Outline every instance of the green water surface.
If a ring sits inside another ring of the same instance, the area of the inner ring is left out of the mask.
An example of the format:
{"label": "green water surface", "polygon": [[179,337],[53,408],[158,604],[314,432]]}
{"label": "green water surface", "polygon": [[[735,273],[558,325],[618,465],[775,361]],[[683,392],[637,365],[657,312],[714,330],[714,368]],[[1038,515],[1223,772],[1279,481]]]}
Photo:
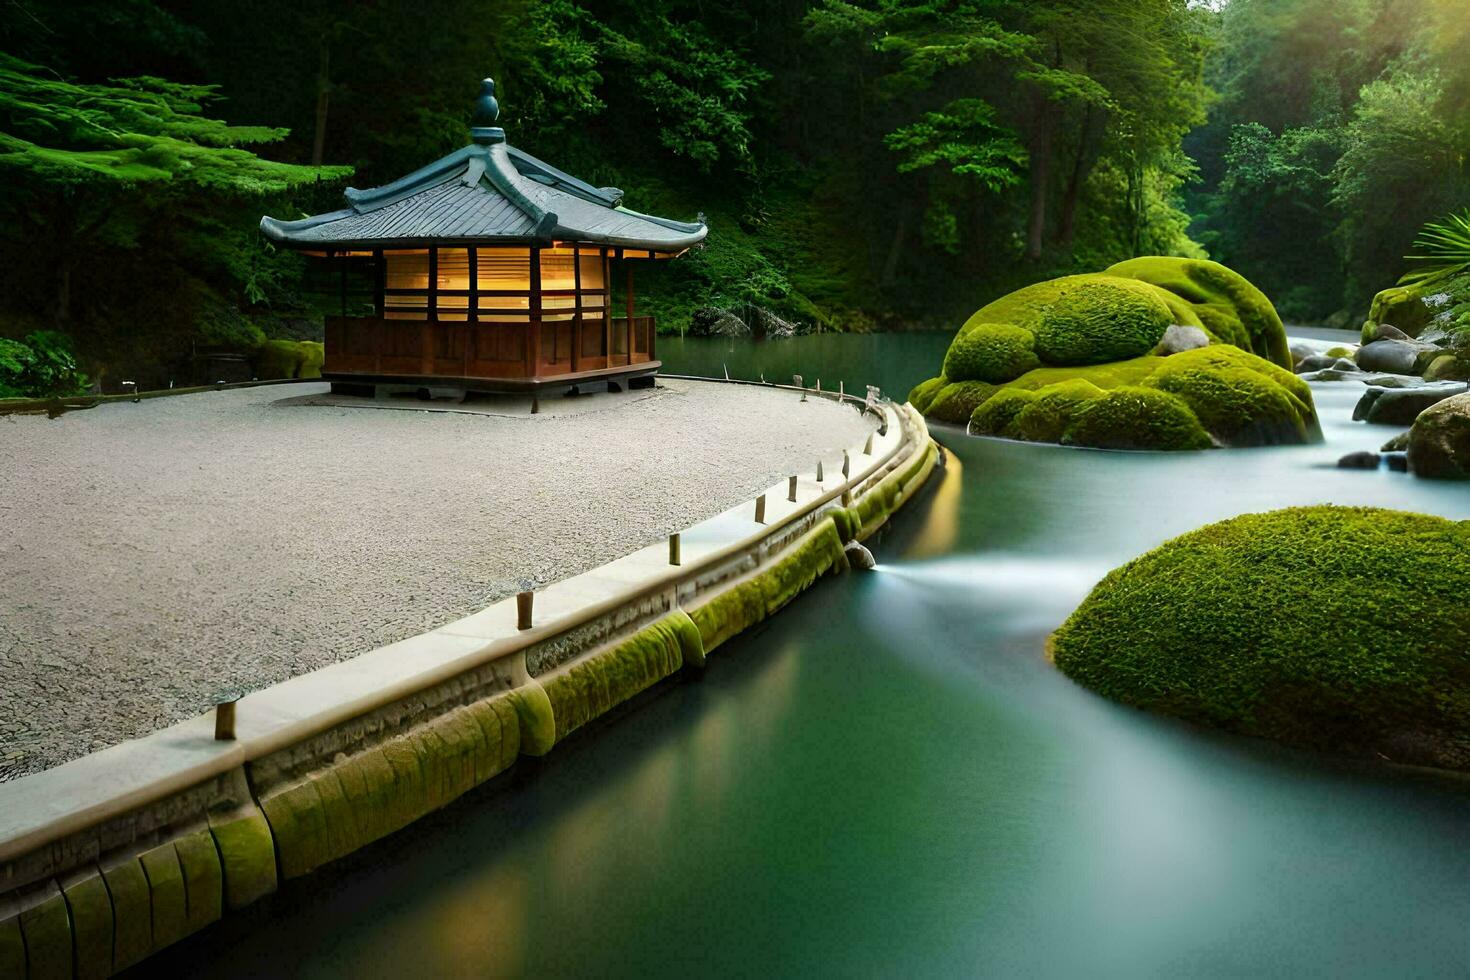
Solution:
{"label": "green water surface", "polygon": [[[1171,455],[1105,453],[938,435],[955,451],[948,468],[874,546],[880,570],[825,581],[774,620],[717,651],[702,682],[675,683],[514,774],[163,954],[147,971],[215,976],[735,976],[1348,977],[1470,975],[1470,794],[1464,781],[1342,763],[1213,734],[1111,704],[1072,684],[1043,661],[1041,644],[1106,570],[1175,534],[1236,513],[1314,502],[1377,504],[1470,518],[1470,489],[1393,474],[1337,470],[1330,464],[1346,450],[1374,447],[1393,432],[1347,422],[1358,387],[1317,387],[1329,442],[1320,446]],[[930,373],[937,360],[926,338],[856,338],[831,373],[855,385],[868,377],[895,391]],[[782,371],[803,371],[805,351],[795,346]]]}

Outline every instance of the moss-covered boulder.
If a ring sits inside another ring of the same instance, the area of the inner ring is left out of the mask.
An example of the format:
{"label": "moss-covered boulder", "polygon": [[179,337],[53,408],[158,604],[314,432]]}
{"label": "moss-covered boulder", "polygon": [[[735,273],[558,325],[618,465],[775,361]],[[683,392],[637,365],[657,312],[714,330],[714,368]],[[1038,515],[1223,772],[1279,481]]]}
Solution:
{"label": "moss-covered boulder", "polygon": [[324,346],[321,342],[285,340],[266,340],[254,353],[251,358],[255,376],[262,380],[319,378],[324,361]]}
{"label": "moss-covered boulder", "polygon": [[1181,536],[1109,573],[1053,637],[1051,651],[1057,667],[1076,681],[1117,701],[1224,729],[1301,746],[1403,762],[1470,770],[1470,606],[1463,599],[1470,587],[1470,523],[1374,508],[1309,507],[1236,517]]}
{"label": "moss-covered boulder", "polygon": [[[908,396],[915,407],[937,421],[968,425],[972,434],[1120,449],[1182,449],[1306,442],[1320,437],[1309,387],[1292,374],[1284,331],[1269,301],[1243,278],[1216,263],[1151,256],[1115,266],[1106,273],[1069,276],[1028,286],[988,304],[967,321],[950,345],[941,375],[917,385]],[[1089,404],[1123,387],[1143,390],[1108,398],[1095,412]],[[1143,413],[1125,424],[1124,408],[1131,405]],[[1115,433],[1103,431],[1111,421],[1121,426]]]}
{"label": "moss-covered boulder", "polygon": [[1106,270],[1109,275],[1130,278],[1151,284],[1185,301],[1209,333],[1222,342],[1232,344],[1289,370],[1293,365],[1283,324],[1268,297],[1242,276],[1225,266],[1208,260],[1150,256],[1119,263]]}
{"label": "moss-covered boulder", "polygon": [[1041,365],[1035,350],[1036,336],[1026,329],[1006,324],[978,323],[955,339],[945,357],[943,375],[952,381],[978,381],[995,383],[1007,381]]}

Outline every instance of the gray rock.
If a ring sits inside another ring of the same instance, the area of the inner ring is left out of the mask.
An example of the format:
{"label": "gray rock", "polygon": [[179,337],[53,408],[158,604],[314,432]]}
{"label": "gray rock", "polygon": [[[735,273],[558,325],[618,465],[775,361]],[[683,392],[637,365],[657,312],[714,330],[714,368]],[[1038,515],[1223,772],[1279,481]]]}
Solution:
{"label": "gray rock", "polygon": [[875,568],[877,563],[874,557],[866,547],[857,541],[850,541],[843,549],[850,568],[856,571],[866,571]]}
{"label": "gray rock", "polygon": [[1355,368],[1351,371],[1342,370],[1337,368],[1329,367],[1320,370],[1307,372],[1299,375],[1302,380],[1310,382],[1320,382],[1337,381],[1346,379],[1363,380],[1361,372]]}
{"label": "gray rock", "polygon": [[1432,345],[1420,344],[1408,340],[1384,339],[1374,341],[1359,348],[1356,355],[1356,362],[1362,370],[1384,372],[1405,375],[1415,374],[1419,359],[1426,351],[1437,350]]}
{"label": "gray rock", "polygon": [[1411,430],[1407,461],[1415,475],[1426,478],[1457,479],[1470,478],[1470,391],[1441,401],[1425,410],[1415,422]]}
{"label": "gray rock", "polygon": [[1380,452],[1385,453],[1401,452],[1407,450],[1409,438],[1409,432],[1406,430],[1385,442],[1380,448]]}
{"label": "gray rock", "polygon": [[1409,466],[1407,454],[1402,452],[1384,454],[1383,458],[1390,470],[1397,472],[1409,472]]}
{"label": "gray rock", "polygon": [[1197,327],[1174,324],[1168,327],[1155,350],[1157,354],[1165,356],[1207,346],[1209,345],[1209,337],[1203,330]]}
{"label": "gray rock", "polygon": [[1436,384],[1407,389],[1389,389],[1375,386],[1367,388],[1354,409],[1353,419],[1367,422],[1371,424],[1404,425],[1412,424],[1421,412],[1446,399],[1470,390],[1463,384]]}
{"label": "gray rock", "polygon": [[1317,354],[1318,350],[1310,345],[1302,343],[1296,343],[1289,346],[1289,352],[1292,358],[1294,365],[1299,365],[1301,361]]}
{"label": "gray rock", "polygon": [[1391,374],[1360,374],[1359,379],[1367,385],[1391,389],[1400,389],[1419,388],[1425,386],[1425,381],[1420,377]]}
{"label": "gray rock", "polygon": [[1392,340],[1407,341],[1412,339],[1410,335],[1392,325],[1385,323],[1377,324],[1374,334],[1374,340]]}
{"label": "gray rock", "polygon": [[1367,451],[1357,451],[1342,456],[1336,464],[1338,468],[1349,469],[1363,469],[1370,470],[1378,468],[1380,459],[1378,454]]}

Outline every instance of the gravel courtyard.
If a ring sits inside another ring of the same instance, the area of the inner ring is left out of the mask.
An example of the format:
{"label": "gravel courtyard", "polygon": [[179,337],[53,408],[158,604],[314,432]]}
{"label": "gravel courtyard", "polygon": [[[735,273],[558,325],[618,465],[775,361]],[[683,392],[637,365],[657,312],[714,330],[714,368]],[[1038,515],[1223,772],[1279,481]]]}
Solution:
{"label": "gravel courtyard", "polygon": [[664,380],[655,391],[592,395],[572,402],[546,401],[540,415],[380,409],[332,404],[323,384],[275,386],[110,404],[48,420],[43,415],[0,418],[0,781],[43,769],[205,711],[219,695],[256,689],[435,627],[512,593],[525,581],[538,585],[569,577],[751,497],[783,476],[824,458],[829,469],[872,428],[853,408],[756,387]]}

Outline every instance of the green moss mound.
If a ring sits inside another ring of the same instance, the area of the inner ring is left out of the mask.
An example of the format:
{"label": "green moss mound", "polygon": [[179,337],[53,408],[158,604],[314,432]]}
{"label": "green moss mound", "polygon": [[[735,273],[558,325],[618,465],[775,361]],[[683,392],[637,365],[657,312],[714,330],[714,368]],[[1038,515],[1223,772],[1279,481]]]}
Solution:
{"label": "green moss mound", "polygon": [[1219,441],[1232,446],[1248,446],[1305,443],[1320,435],[1308,386],[1290,372],[1227,344],[1190,350],[1164,359],[1143,384],[1175,395],[1182,399],[1207,431]]}
{"label": "green moss mound", "polygon": [[1011,427],[1016,438],[1028,441],[1059,443],[1078,409],[1085,403],[1103,395],[1103,389],[1083,378],[1074,378],[1039,389],[1015,418]]}
{"label": "green moss mound", "polygon": [[1470,523],[1383,509],[1321,506],[1247,515],[1216,523],[1173,540],[1108,574],[1053,637],[1056,665],[1077,682],[1120,702],[1232,731],[1307,747],[1461,769],[1470,768],[1470,608],[1463,600],[1470,587]]}
{"label": "green moss mound", "polygon": [[1292,367],[1284,326],[1268,297],[1245,278],[1224,265],[1207,260],[1157,256],[1147,256],[1125,261],[1109,268],[1105,274],[1146,282],[1177,296],[1189,304],[1207,331],[1223,342],[1232,344],[1287,369]]}
{"label": "green moss mound", "polygon": [[966,424],[977,407],[1000,389],[994,385],[977,381],[947,383],[933,397],[929,404],[926,414],[935,419],[959,425]]}
{"label": "green moss mound", "polygon": [[969,430],[972,434],[1016,438],[1015,423],[1018,417],[1037,397],[1033,392],[1021,389],[1007,388],[999,391],[976,408],[970,417]]}
{"label": "green moss mound", "polygon": [[319,378],[324,361],[324,344],[310,341],[268,340],[257,349],[251,359],[256,377],[262,380]]}
{"label": "green moss mound", "polygon": [[[942,374],[915,386],[909,397],[916,408],[937,421],[968,425],[972,434],[1111,448],[1163,450],[1304,443],[1321,438],[1310,388],[1292,373],[1284,329],[1270,301],[1247,280],[1216,262],[1147,256],[1117,265],[1103,273],[1068,276],[1022,288],[983,307],[959,330],[946,355]],[[1155,353],[1169,325],[1202,328],[1211,345],[1171,354]],[[1129,419],[1128,405],[1141,413]],[[1126,388],[1126,395],[1103,397]]]}
{"label": "green moss mound", "polygon": [[1026,329],[1005,324],[980,323],[955,339],[945,357],[943,375],[955,382],[965,381],[1002,382],[1011,380],[1041,365],[1034,348],[1036,337]]}
{"label": "green moss mound", "polygon": [[1157,345],[1174,319],[1169,306],[1150,288],[1126,279],[1098,276],[1080,277],[1082,281],[1069,284],[1042,310],[1034,328],[1035,348],[1041,359],[1052,365],[1088,365],[1128,359],[1146,354]]}
{"label": "green moss mound", "polygon": [[1140,386],[1123,386],[1107,392],[1101,397],[1085,402],[1077,408],[1062,437],[1063,444],[1109,449],[1192,450],[1210,448],[1214,442],[1183,400],[1166,392]]}

